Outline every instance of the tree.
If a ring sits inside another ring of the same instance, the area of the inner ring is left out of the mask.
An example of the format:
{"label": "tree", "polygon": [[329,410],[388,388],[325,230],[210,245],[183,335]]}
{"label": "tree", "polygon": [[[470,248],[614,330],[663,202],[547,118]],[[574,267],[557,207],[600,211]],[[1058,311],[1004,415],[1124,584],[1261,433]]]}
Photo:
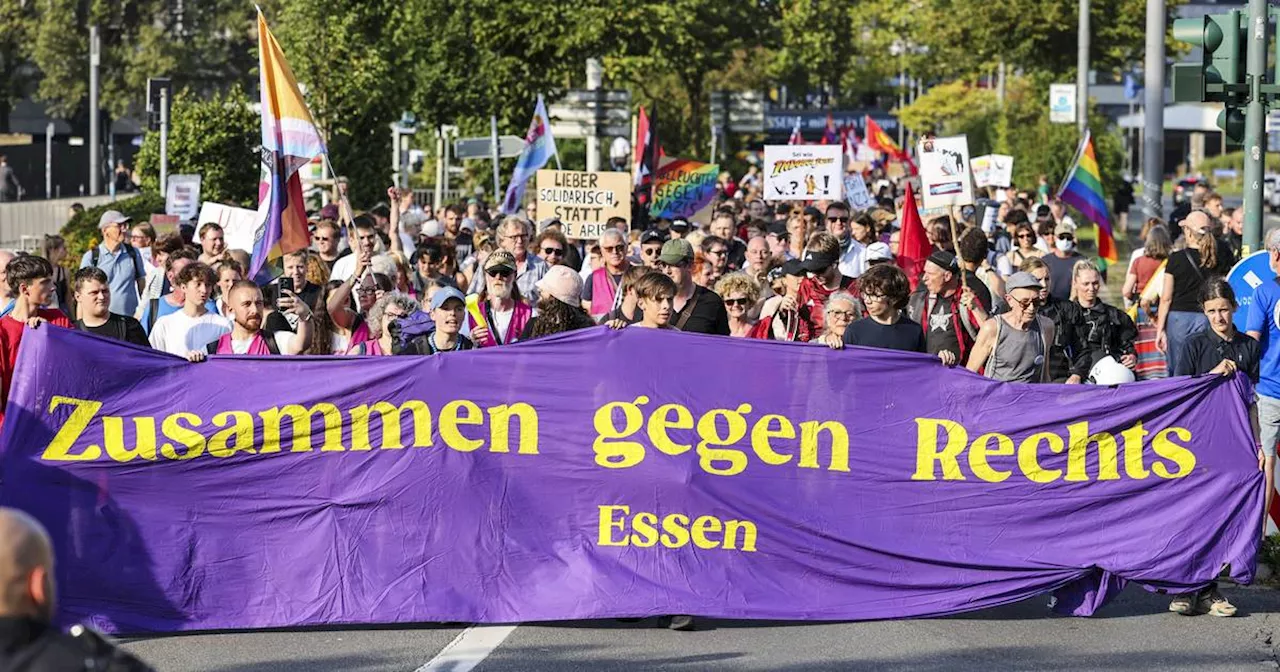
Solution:
{"label": "tree", "polygon": [[936,86],[898,112],[899,120],[910,130],[918,134],[929,133],[944,136],[963,134],[967,136],[970,155],[981,155],[991,152],[995,139],[995,132],[999,116],[995,94],[990,90],[976,88],[961,80]]}
{"label": "tree", "polygon": [[29,54],[29,41],[33,26],[33,12],[26,1],[20,0],[0,0],[0,134],[9,132],[10,115],[13,105],[23,97],[29,78],[29,74],[25,67]]}
{"label": "tree", "polygon": [[[190,91],[184,91],[175,96],[171,117],[171,127],[168,140],[168,174],[198,174],[202,175],[201,194],[202,200],[237,204],[250,207],[256,206],[260,164],[257,149],[261,144],[260,116],[250,108],[250,99],[236,86],[228,93],[215,95],[207,99]],[[145,137],[136,159],[136,167],[141,176],[143,191],[159,193],[159,132],[150,132]]]}
{"label": "tree", "polygon": [[780,5],[780,14],[778,18],[779,46],[774,53],[774,61],[771,72],[779,82],[796,91],[824,91],[834,101],[842,102],[840,94],[846,74],[856,63],[859,41],[851,38],[847,31],[854,25],[855,4],[838,0],[784,0]]}

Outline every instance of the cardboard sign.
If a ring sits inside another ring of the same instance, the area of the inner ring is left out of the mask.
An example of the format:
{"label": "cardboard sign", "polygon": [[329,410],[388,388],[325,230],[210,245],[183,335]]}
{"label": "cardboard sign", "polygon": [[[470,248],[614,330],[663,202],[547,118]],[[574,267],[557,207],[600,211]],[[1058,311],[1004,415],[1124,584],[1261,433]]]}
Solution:
{"label": "cardboard sign", "polygon": [[172,175],[167,178],[166,187],[166,214],[178,216],[180,220],[190,221],[197,219],[200,209],[201,175]]}
{"label": "cardboard sign", "polygon": [[922,138],[918,146],[919,170],[922,186],[923,206],[927,209],[943,208],[973,203],[971,170],[968,153],[966,135],[939,138]]}
{"label": "cardboard sign", "polygon": [[655,177],[653,201],[649,214],[654,218],[697,220],[696,216],[709,209],[717,193],[718,165],[683,159],[665,159]]}
{"label": "cardboard sign", "polygon": [[873,200],[861,175],[857,174],[845,175],[844,182],[845,198],[849,205],[856,210],[866,210],[875,206],[876,202]]}
{"label": "cardboard sign", "polygon": [[553,216],[562,222],[562,231],[566,237],[591,240],[601,236],[610,217],[619,217],[631,223],[631,174],[624,172],[591,172],[539,170],[536,175],[537,199],[537,217],[539,221]]}
{"label": "cardboard sign", "polygon": [[211,222],[216,223],[223,228],[225,245],[229,249],[237,249],[252,253],[255,239],[256,229],[262,221],[256,210],[234,207],[206,201],[200,209],[197,221],[197,233],[201,225]]}
{"label": "cardboard sign", "polygon": [[1077,93],[1075,84],[1050,84],[1050,123],[1075,123],[1077,119],[1076,99]]}
{"label": "cardboard sign", "polygon": [[994,186],[999,187],[1009,187],[1012,180],[1013,157],[1006,155],[990,154],[973,158],[971,164],[974,182],[975,186],[980,187]]}
{"label": "cardboard sign", "polygon": [[842,196],[843,174],[843,159],[840,145],[766,145],[764,149],[765,159],[765,200],[839,200]]}

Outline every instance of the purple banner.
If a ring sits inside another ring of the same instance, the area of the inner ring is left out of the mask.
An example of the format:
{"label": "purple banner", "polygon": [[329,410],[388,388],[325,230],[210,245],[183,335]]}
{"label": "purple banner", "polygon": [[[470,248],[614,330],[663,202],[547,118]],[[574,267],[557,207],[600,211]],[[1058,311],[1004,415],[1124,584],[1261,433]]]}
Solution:
{"label": "purple banner", "polygon": [[1056,590],[1066,610],[1088,614],[1126,580],[1175,591],[1202,586],[1229,564],[1235,580],[1252,580],[1261,527],[1263,490],[1246,413],[1247,380],[1204,377],[1105,387],[997,384],[917,354],[732,339],[640,329],[593,329],[506,347],[417,358],[220,357],[199,363],[48,326],[25,335],[0,444],[0,504],[22,508],[42,520],[54,537],[62,616],[121,632],[436,621],[509,622],[673,614],[780,619],[870,619],[949,614],[997,605]]}

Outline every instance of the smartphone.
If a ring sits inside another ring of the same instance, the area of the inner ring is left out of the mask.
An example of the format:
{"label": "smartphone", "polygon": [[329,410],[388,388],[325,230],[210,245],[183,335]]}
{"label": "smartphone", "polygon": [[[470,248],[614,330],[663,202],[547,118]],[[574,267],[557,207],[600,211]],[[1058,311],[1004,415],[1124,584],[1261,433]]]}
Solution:
{"label": "smartphone", "polygon": [[281,291],[282,296],[285,291],[291,292],[295,292],[294,281],[292,277],[281,277],[278,282],[279,287]]}

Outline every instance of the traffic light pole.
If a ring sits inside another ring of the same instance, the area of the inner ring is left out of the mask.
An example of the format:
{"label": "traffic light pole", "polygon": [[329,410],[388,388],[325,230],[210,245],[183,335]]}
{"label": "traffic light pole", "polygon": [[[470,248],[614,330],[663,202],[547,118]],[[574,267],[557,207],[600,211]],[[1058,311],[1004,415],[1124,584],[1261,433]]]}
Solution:
{"label": "traffic light pole", "polygon": [[1267,59],[1267,37],[1268,17],[1266,0],[1249,0],[1248,15],[1246,73],[1249,84],[1249,101],[1245,110],[1244,165],[1244,212],[1243,249],[1244,255],[1261,248],[1263,213],[1262,186],[1265,170],[1265,125],[1266,109],[1262,89]]}

